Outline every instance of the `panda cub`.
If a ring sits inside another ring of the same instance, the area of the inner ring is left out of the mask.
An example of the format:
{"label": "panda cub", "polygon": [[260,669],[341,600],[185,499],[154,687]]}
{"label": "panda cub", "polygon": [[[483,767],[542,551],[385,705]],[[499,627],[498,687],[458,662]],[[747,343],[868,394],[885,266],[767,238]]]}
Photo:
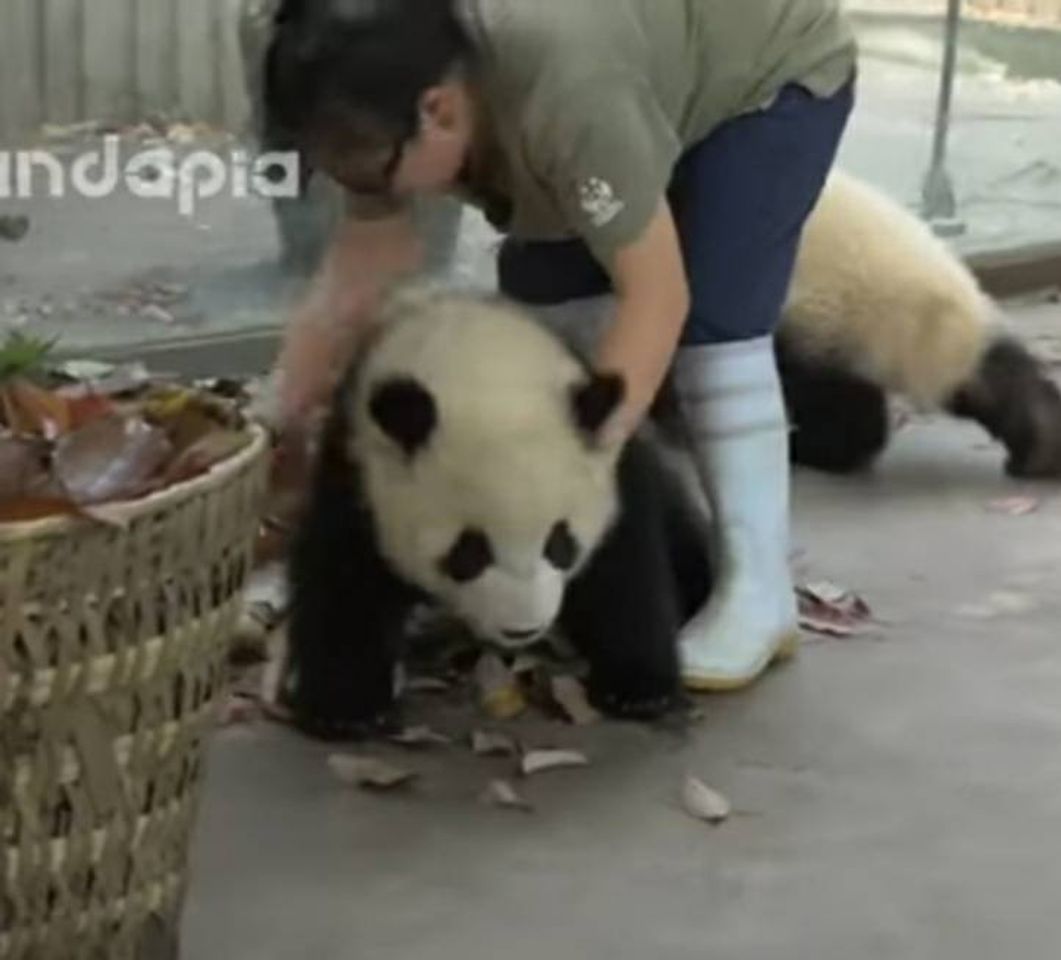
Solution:
{"label": "panda cub", "polygon": [[877,189],[835,169],[805,229],[778,338],[779,363],[792,427],[793,459],[800,464],[832,472],[851,472],[871,465],[889,442],[888,396],[894,393],[926,411],[944,411],[979,423],[1009,450],[1008,472],[1019,477],[1061,477],[1061,393],[1026,347],[995,322],[993,307],[966,266],[918,218]]}
{"label": "panda cub", "polygon": [[395,708],[394,678],[404,627],[413,608],[424,601],[442,604],[487,643],[519,650],[558,626],[589,664],[589,697],[599,709],[618,718],[651,719],[676,706],[680,697],[677,637],[680,626],[706,599],[710,587],[702,515],[664,463],[655,443],[639,435],[620,450],[608,443],[606,427],[624,397],[620,378],[595,376],[556,338],[513,306],[499,300],[415,285],[397,292],[382,306],[374,332],[337,391],[322,439],[315,479],[290,558],[292,601],[287,699],[302,730],[322,738],[343,738],[386,727]]}

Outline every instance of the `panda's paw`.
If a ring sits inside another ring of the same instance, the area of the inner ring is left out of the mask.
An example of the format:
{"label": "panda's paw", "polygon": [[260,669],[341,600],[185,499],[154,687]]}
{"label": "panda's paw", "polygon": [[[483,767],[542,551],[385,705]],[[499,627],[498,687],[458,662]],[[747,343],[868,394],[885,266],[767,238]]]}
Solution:
{"label": "panda's paw", "polygon": [[589,694],[592,704],[604,714],[615,719],[642,722],[657,720],[668,715],[681,706],[682,696],[678,682],[668,679],[653,680],[642,677],[613,678],[606,681],[591,682]]}
{"label": "panda's paw", "polygon": [[396,708],[365,718],[353,718],[331,714],[320,714],[296,709],[293,713],[295,727],[304,734],[314,739],[329,743],[344,742],[359,742],[381,738],[398,733],[402,728],[399,713]]}
{"label": "panda's paw", "polygon": [[677,699],[672,696],[644,700],[636,699],[604,698],[599,705],[600,710],[615,719],[640,722],[647,722],[661,719],[671,713],[677,707]]}
{"label": "panda's paw", "polygon": [[292,717],[293,726],[309,737],[328,742],[369,740],[390,734],[401,729],[400,709],[392,697],[381,691],[364,689],[356,691],[315,688],[300,690],[296,684],[282,695],[282,704]]}
{"label": "panda's paw", "polygon": [[286,666],[279,696],[280,705],[290,717],[292,726],[309,737],[327,742],[358,741],[382,737],[401,729],[400,707],[395,698],[393,690],[388,684],[363,679],[373,675],[368,670],[352,671],[300,670],[290,661]]}

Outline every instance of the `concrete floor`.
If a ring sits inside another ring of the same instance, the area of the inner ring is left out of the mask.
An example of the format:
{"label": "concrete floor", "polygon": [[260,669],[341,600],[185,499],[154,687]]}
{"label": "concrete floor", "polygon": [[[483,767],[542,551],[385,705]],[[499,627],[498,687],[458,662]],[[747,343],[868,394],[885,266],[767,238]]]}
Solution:
{"label": "concrete floor", "polygon": [[[973,428],[938,420],[909,426],[874,476],[852,482],[800,475],[795,503],[802,575],[835,579],[862,592],[884,624],[869,638],[810,643],[799,659],[744,695],[703,700],[707,718],[689,737],[615,724],[583,732],[540,724],[525,731],[532,742],[578,745],[592,756],[595,767],[532,781],[533,816],[485,809],[474,798],[504,763],[474,759],[461,750],[411,758],[424,780],[411,796],[365,796],[338,786],[325,767],[326,751],[272,727],[230,729],[216,741],[194,857],[194,880],[185,920],[184,955],[195,960],[449,960],[455,958],[626,960],[794,960],[925,960],[1053,957],[1061,936],[1061,619],[1061,489],[1014,483],[1001,475],[999,453]],[[687,771],[727,793],[741,814],[715,830],[682,815],[675,794]],[[994,500],[1019,494],[1043,498],[1039,512],[1021,519],[990,510]],[[1020,314],[1029,331],[1061,330],[1061,310],[1056,305]],[[434,718],[443,730],[466,731],[477,719],[461,712]]]}

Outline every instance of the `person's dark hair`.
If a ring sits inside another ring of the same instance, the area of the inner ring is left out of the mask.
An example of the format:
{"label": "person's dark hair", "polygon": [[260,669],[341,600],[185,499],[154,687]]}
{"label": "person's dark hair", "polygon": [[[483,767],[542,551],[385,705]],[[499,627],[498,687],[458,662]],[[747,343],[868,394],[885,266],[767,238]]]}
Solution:
{"label": "person's dark hair", "polygon": [[418,107],[422,94],[467,60],[471,45],[450,0],[284,0],[279,9],[265,64],[265,139],[272,145],[302,150],[320,138],[335,135],[365,146],[400,145],[414,137],[419,129]]}

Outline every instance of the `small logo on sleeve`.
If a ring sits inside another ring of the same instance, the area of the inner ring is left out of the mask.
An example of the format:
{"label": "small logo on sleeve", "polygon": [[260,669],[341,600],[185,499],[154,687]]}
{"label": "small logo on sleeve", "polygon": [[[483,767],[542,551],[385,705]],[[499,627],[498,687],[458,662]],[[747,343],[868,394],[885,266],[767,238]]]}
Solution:
{"label": "small logo on sleeve", "polygon": [[625,208],[625,203],[617,197],[613,186],[602,178],[592,177],[581,182],[578,187],[579,199],[581,208],[595,228],[601,228],[612,222]]}

